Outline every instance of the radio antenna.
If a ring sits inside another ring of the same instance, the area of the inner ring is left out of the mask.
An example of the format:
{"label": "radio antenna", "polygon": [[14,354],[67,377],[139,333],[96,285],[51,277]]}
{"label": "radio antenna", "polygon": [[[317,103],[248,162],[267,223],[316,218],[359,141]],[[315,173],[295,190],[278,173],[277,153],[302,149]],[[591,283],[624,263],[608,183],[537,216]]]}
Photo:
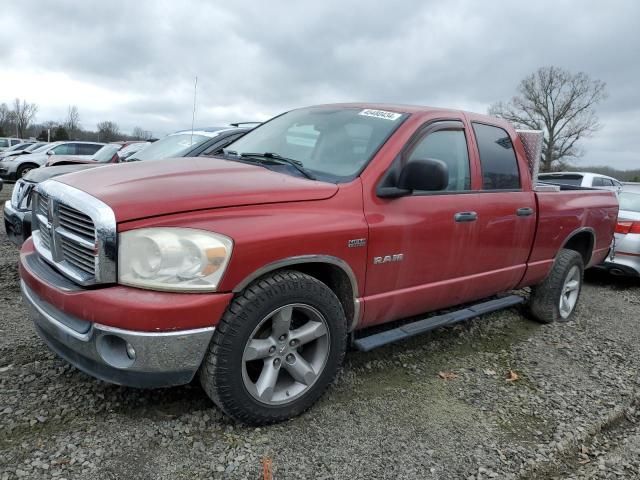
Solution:
{"label": "radio antenna", "polygon": [[195,118],[196,109],[196,105],[197,85],[197,76],[195,77],[194,90],[193,111],[192,115],[191,136],[190,143],[192,146],[193,142],[193,134]]}

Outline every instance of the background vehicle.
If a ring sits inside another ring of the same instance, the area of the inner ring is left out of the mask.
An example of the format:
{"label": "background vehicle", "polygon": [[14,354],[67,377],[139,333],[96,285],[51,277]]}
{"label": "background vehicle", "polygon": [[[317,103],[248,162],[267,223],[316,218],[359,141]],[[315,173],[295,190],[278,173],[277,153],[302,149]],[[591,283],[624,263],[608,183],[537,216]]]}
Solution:
{"label": "background vehicle", "polygon": [[640,276],[640,185],[635,185],[625,184],[622,191],[619,195],[620,208],[617,222],[615,230],[615,248],[613,258],[609,256],[602,266],[614,275],[619,275]]}
{"label": "background vehicle", "polygon": [[[63,159],[59,165],[34,169],[17,181],[10,201],[5,202],[4,211],[4,221],[6,234],[12,242],[19,247],[31,234],[31,193],[37,184],[48,179],[71,173],[101,166],[109,165],[112,161],[111,152],[115,151],[114,155],[123,154],[124,158],[118,160],[125,162],[130,160],[133,155],[140,154],[133,160],[157,160],[164,159],[163,155],[171,155],[175,157],[185,157],[215,154],[251,128],[214,127],[207,130],[201,130],[202,134],[194,135],[193,146],[180,150],[176,154],[176,143],[185,142],[181,132],[176,133],[157,141],[160,146],[149,155],[139,150],[154,144],[149,142],[132,143],[118,151],[119,143],[105,145],[96,155],[103,151],[106,163],[99,160],[87,161],[72,159],[67,160]],[[189,130],[189,142],[191,138]]]}
{"label": "background vehicle", "polygon": [[46,162],[45,166],[64,165],[70,164],[91,163],[95,162],[104,164],[111,163],[115,163],[119,162],[121,157],[117,154],[122,150],[133,145],[139,145],[138,149],[134,149],[134,152],[147,145],[149,142],[139,141],[121,141],[117,142],[112,142],[103,146],[90,157],[83,156],[59,155],[53,156]]}
{"label": "background vehicle", "polygon": [[8,148],[19,144],[23,142],[23,140],[17,138],[5,137],[0,137],[0,152],[1,152]]}
{"label": "background vehicle", "polygon": [[[578,301],[584,267],[603,261],[610,248],[619,203],[611,191],[563,188],[536,191],[521,138],[505,120],[460,111],[393,105],[344,104],[302,108],[276,117],[235,140],[217,159],[197,158],[135,163],[61,176],[40,184],[33,196],[34,232],[21,249],[20,268],[24,298],[32,308],[36,329],[50,348],[85,372],[114,383],[144,387],[177,385],[191,381],[197,371],[206,394],[229,416],[249,424],[274,423],[301,413],[315,403],[335,377],[351,338],[356,349],[366,350],[498,309],[522,303],[524,298],[503,292],[531,285],[530,309],[541,322],[568,321]],[[465,304],[442,315],[433,315],[380,332],[369,328]]]}
{"label": "background vehicle", "polygon": [[106,144],[102,143],[74,141],[62,141],[49,144],[47,149],[35,151],[28,155],[16,156],[6,158],[0,161],[0,177],[10,180],[21,178],[32,169],[37,168],[43,165],[54,155],[72,155],[89,157],[95,153]]}
{"label": "background vehicle", "polygon": [[36,142],[31,144],[25,148],[20,150],[6,150],[0,153],[0,160],[12,156],[29,154],[34,152],[44,146],[49,144],[46,142]]}
{"label": "background vehicle", "polygon": [[255,127],[208,127],[191,130],[184,130],[173,133],[153,143],[147,147],[129,156],[125,161],[152,160],[179,157],[187,157],[214,154],[250,130]]}
{"label": "background vehicle", "polygon": [[19,143],[5,149],[1,152],[0,153],[0,157],[6,156],[7,153],[21,151],[27,148],[35,143],[35,142],[24,141],[24,142]]}
{"label": "background vehicle", "polygon": [[621,193],[623,184],[615,178],[595,173],[581,172],[556,172],[552,173],[542,173],[538,175],[538,179],[544,182],[556,184],[603,189],[613,191],[617,193]]}

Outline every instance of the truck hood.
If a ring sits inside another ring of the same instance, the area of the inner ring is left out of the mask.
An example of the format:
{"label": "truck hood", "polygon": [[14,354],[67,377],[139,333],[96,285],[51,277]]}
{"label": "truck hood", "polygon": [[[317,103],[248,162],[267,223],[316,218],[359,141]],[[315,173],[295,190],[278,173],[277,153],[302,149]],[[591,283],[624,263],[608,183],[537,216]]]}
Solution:
{"label": "truck hood", "polygon": [[335,184],[315,181],[269,170],[263,167],[215,158],[195,157],[169,159],[121,164],[101,167],[98,171],[82,171],[61,177],[55,180],[79,189],[101,200],[112,208],[119,223],[144,218],[183,212],[237,206],[326,199],[334,195],[339,190]]}
{"label": "truck hood", "polygon": [[80,171],[101,166],[97,164],[89,165],[72,165],[68,165],[47,167],[35,168],[25,175],[24,179],[31,182],[39,183],[48,179],[69,173]]}

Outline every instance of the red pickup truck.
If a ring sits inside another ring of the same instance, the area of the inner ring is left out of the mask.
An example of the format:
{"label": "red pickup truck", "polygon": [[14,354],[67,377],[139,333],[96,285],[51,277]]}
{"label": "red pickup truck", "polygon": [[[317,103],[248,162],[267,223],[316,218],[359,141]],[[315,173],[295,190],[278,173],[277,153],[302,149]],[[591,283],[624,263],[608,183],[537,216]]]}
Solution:
{"label": "red pickup truck", "polygon": [[[600,263],[609,251],[619,206],[613,192],[534,185],[522,139],[508,123],[485,115],[422,107],[358,104],[341,104],[295,109],[272,119],[231,144],[219,157],[142,162],[65,175],[39,184],[33,198],[33,235],[20,250],[21,291],[32,310],[36,329],[51,349],[81,370],[109,382],[138,387],[171,386],[190,382],[197,373],[205,391],[226,414],[251,425],[286,420],[310,407],[334,379],[349,345],[365,350],[525,301],[509,291],[532,285],[529,301],[532,314],[542,322],[565,321],[572,315],[580,292],[584,267]],[[446,308],[446,313],[426,315]]]}

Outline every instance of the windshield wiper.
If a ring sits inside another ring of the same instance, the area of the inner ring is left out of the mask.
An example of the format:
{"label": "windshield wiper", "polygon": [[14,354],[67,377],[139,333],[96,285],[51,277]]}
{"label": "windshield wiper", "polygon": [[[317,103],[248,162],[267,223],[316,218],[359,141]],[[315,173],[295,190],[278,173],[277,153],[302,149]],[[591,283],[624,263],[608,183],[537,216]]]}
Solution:
{"label": "windshield wiper", "polygon": [[[307,178],[312,180],[316,180],[315,176],[310,172],[304,168],[303,163],[298,160],[293,159],[282,156],[276,153],[271,152],[257,153],[252,153],[244,152],[239,155],[240,157],[245,158],[253,157],[258,159],[263,158],[270,160],[274,160],[283,164],[289,165],[293,167]],[[228,151],[225,153],[232,153],[232,151]]]}

